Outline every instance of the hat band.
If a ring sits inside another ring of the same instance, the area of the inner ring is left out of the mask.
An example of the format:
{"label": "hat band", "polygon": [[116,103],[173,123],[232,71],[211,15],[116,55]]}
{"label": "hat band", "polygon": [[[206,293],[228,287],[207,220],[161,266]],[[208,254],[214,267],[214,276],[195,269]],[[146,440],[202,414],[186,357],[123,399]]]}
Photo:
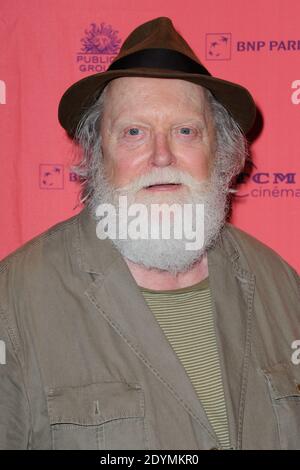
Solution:
{"label": "hat band", "polygon": [[137,68],[150,68],[167,69],[189,73],[193,73],[211,76],[211,75],[205,67],[180,52],[170,49],[152,48],[139,51],[133,53],[116,60],[110,66],[107,70],[115,70]]}

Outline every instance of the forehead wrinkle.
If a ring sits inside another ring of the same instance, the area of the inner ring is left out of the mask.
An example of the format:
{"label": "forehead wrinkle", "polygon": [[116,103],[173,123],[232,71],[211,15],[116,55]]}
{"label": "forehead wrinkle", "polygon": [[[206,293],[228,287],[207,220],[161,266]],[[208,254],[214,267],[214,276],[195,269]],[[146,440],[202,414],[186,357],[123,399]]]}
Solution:
{"label": "forehead wrinkle", "polygon": [[149,106],[146,102],[141,106],[137,106],[133,109],[128,109],[128,106],[124,106],[124,109],[120,108],[118,113],[111,120],[111,124],[114,125],[117,123],[127,122],[129,123],[134,121],[138,122],[151,124],[154,122],[166,121],[171,122],[193,121],[200,120],[206,122],[204,109],[203,105],[200,109],[198,102],[195,102],[195,106],[188,106],[184,104],[183,107],[177,100],[176,103],[172,104],[153,103]]}
{"label": "forehead wrinkle", "polygon": [[[176,115],[188,119],[193,115],[197,118],[201,117],[207,123],[206,114],[209,109],[206,96],[202,87],[186,81],[178,80],[174,80],[174,87],[172,87],[173,80],[169,79],[167,83],[164,79],[152,79],[137,77],[126,78],[122,78],[114,80],[108,84],[108,91],[106,99],[106,110],[112,124],[124,117],[124,119],[141,119],[142,121],[147,118],[156,120],[173,118]],[[162,80],[159,87],[156,86],[158,80]]]}

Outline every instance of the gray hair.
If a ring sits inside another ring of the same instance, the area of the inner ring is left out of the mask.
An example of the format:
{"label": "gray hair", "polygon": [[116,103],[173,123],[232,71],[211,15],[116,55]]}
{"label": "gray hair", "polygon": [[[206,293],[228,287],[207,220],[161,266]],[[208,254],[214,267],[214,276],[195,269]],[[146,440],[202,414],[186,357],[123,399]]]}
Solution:
{"label": "gray hair", "polygon": [[[93,198],[95,194],[99,179],[98,177],[99,173],[104,171],[102,150],[101,145],[100,125],[103,114],[106,92],[107,94],[107,85],[98,99],[85,113],[82,117],[77,127],[74,140],[77,148],[76,157],[80,161],[72,167],[72,171],[77,175],[81,183],[82,187],[80,194],[80,202],[88,206],[92,206]],[[229,188],[235,176],[239,174],[243,168],[248,155],[248,147],[246,138],[239,125],[220,102],[216,100],[212,93],[207,89],[204,90],[213,116],[216,133],[217,142],[214,166],[213,169],[213,175],[220,183],[227,193],[231,191]]]}

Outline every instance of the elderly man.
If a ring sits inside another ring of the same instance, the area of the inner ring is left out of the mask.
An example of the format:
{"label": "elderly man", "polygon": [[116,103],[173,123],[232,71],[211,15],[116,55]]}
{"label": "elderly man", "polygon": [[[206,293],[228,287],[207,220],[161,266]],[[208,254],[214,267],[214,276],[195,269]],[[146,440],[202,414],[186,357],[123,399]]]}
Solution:
{"label": "elderly man", "polygon": [[[251,96],[243,87],[212,77],[202,65],[168,18],[158,18],[140,26],[130,34],[108,72],[87,77],[70,87],[60,101],[59,120],[83,152],[76,171],[82,176],[82,201],[85,207],[80,214],[50,229],[1,262],[0,283],[0,340],[5,344],[6,360],[0,367],[0,447],[15,449],[290,449],[300,448],[300,369],[297,342],[300,338],[299,279],[295,271],[268,247],[226,222],[233,178],[243,169],[246,155],[245,135],[252,125],[255,115],[255,107]],[[132,207],[136,203],[150,211],[143,220],[152,233],[169,215],[173,236],[129,237],[128,220],[121,213],[120,200]],[[195,237],[203,229],[202,243],[187,250],[188,235],[175,236],[175,230],[186,224],[194,229]],[[165,213],[161,204],[193,209],[181,222],[176,211]],[[115,220],[107,218],[103,208],[114,209]],[[159,204],[158,218],[154,220],[150,208]]]}

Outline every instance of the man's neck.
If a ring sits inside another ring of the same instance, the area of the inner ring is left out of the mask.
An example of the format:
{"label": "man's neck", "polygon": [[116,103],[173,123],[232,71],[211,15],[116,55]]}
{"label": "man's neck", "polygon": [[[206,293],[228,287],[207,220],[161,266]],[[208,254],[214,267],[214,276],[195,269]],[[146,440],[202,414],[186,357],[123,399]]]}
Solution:
{"label": "man's neck", "polygon": [[125,258],[125,260],[132,275],[139,286],[154,290],[170,290],[187,287],[195,284],[205,279],[208,275],[207,255],[203,255],[203,257],[197,262],[193,266],[190,270],[182,273],[172,274],[166,271],[162,271],[157,269],[148,269]]}

